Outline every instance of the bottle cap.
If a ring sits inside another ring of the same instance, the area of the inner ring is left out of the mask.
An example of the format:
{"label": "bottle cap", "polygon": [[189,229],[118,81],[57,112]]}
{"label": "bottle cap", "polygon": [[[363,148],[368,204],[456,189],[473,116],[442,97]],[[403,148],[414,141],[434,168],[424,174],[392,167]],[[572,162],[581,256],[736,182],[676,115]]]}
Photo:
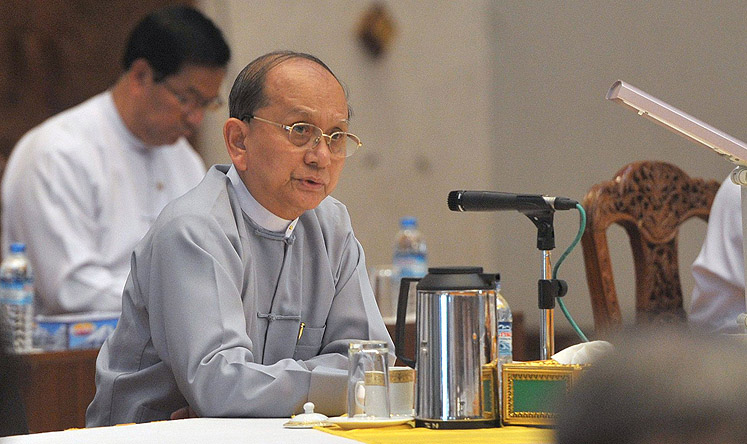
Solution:
{"label": "bottle cap", "polygon": [[10,252],[13,253],[21,253],[25,252],[26,247],[24,243],[20,243],[16,242],[17,243],[12,243],[10,246]]}
{"label": "bottle cap", "polygon": [[400,226],[403,228],[413,228],[417,227],[417,218],[409,216],[401,218],[400,222]]}

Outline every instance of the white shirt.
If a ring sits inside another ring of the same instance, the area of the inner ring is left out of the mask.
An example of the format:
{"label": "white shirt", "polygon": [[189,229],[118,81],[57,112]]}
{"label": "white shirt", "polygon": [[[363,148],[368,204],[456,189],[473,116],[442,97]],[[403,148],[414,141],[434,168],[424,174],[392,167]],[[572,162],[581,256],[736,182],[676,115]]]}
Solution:
{"label": "white shirt", "polygon": [[729,332],[743,332],[736,323],[737,316],[746,311],[743,247],[741,201],[741,187],[733,183],[727,178],[719,188],[710,212],[706,237],[700,253],[692,265],[692,271],[695,281],[689,318],[690,323],[707,331],[722,333]]}
{"label": "white shirt", "polygon": [[111,93],[105,92],[47,120],[26,134],[12,151],[2,182],[2,230],[3,248],[6,252],[10,242],[24,242],[34,271],[36,292],[35,309],[37,314],[53,314],[120,310],[122,292],[129,270],[131,252],[165,205],[199,183],[205,172],[204,164],[186,140],[181,139],[171,146],[148,147],[129,131],[116,110]]}

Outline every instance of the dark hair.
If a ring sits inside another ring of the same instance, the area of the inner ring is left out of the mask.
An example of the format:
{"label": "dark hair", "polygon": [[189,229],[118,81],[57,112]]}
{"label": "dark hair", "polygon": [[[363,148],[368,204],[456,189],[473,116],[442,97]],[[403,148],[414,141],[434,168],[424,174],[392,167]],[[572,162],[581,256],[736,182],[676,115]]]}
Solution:
{"label": "dark hair", "polygon": [[141,58],[146,60],[154,70],[154,80],[159,81],[168,76],[176,73],[186,64],[210,67],[225,67],[230,57],[230,50],[220,30],[206,17],[195,9],[187,6],[176,6],[159,10],[150,14],[137,24],[131,33],[123,58],[123,68],[128,71],[134,61]]}
{"label": "dark hair", "polygon": [[[319,65],[329,72],[340,84],[347,100],[348,96],[347,89],[327,65],[315,56],[309,54],[291,51],[275,51],[256,58],[243,69],[237,77],[232,87],[229,97],[229,109],[230,117],[242,119],[252,115],[256,109],[268,105],[269,100],[264,91],[264,87],[267,75],[271,69],[288,60],[299,58],[309,60]],[[353,114],[348,104],[348,118]]]}

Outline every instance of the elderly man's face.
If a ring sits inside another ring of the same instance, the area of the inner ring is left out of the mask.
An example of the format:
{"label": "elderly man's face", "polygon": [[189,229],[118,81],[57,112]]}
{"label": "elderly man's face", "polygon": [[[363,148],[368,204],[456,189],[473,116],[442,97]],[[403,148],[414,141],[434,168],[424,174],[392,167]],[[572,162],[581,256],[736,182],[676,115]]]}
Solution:
{"label": "elderly man's face", "polygon": [[[279,127],[252,119],[247,122],[248,134],[246,138],[246,171],[240,173],[247,187],[257,201],[277,216],[290,220],[315,207],[336,187],[345,158],[331,155],[326,139],[322,138],[314,149],[302,149],[289,142],[288,131]],[[270,104],[254,111],[255,116],[287,125],[302,122],[314,124],[328,134],[337,131],[348,131],[348,105],[343,89],[333,75],[317,64],[305,59],[290,59],[273,68],[267,76],[264,90]]]}

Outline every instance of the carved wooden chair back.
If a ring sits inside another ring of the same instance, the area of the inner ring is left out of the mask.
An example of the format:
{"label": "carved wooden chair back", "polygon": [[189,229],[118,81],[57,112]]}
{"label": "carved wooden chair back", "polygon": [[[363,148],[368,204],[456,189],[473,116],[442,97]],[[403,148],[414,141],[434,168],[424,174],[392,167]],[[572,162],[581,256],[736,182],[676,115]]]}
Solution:
{"label": "carved wooden chair back", "polygon": [[679,168],[669,163],[654,161],[641,161],[626,165],[616,173],[613,179],[593,186],[582,201],[587,214],[587,226],[582,239],[583,252],[596,332],[602,333],[622,326],[622,318],[613,276],[606,232],[609,226],[614,223],[623,227],[629,237],[635,269],[636,307],[636,323],[661,322],[666,323],[686,321],[679,270],[677,245],[679,228],[683,222],[695,216],[707,221],[712,203],[720,184],[716,181],[691,178]]}

